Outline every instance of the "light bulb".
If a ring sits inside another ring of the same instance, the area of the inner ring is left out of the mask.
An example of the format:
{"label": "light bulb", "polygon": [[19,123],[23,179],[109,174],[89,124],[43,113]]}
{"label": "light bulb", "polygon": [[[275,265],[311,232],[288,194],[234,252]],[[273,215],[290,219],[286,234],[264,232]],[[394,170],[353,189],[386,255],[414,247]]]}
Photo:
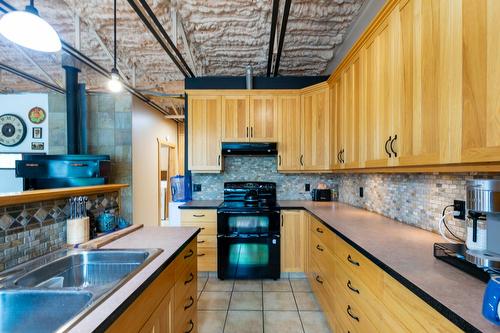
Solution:
{"label": "light bulb", "polygon": [[107,85],[109,90],[114,93],[118,93],[122,91],[123,87],[122,83],[118,74],[117,70],[113,68],[112,72],[111,73],[111,79],[109,80]]}
{"label": "light bulb", "polygon": [[34,10],[34,13],[27,11],[12,11],[4,15],[0,20],[0,33],[9,40],[21,46],[43,52],[56,52],[61,50],[61,42],[57,33],[50,24],[35,14],[37,10]]}

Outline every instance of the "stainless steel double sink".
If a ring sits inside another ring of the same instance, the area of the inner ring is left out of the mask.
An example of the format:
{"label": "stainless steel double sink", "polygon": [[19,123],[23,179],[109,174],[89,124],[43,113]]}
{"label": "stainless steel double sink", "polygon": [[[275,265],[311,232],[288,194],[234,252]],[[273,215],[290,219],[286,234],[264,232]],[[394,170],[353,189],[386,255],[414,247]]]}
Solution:
{"label": "stainless steel double sink", "polygon": [[161,249],[107,250],[81,250],[74,249],[58,251],[31,261],[4,272],[0,273],[0,332],[45,332],[66,331],[91,311],[163,251]]}

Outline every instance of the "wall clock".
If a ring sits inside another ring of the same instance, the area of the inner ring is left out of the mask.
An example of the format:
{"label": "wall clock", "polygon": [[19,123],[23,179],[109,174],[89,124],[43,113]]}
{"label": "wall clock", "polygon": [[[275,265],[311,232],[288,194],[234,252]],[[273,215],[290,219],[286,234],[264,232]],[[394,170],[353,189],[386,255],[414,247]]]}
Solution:
{"label": "wall clock", "polygon": [[25,138],[27,133],[27,129],[25,123],[21,118],[16,115],[10,114],[5,114],[0,116],[0,145],[11,147],[19,145]]}

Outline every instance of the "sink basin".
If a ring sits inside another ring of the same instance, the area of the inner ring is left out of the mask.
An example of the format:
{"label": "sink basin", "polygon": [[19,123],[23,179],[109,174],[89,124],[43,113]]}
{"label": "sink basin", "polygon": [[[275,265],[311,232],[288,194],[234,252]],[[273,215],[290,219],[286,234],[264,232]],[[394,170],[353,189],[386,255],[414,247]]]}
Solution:
{"label": "sink basin", "polygon": [[66,291],[26,290],[0,290],[0,332],[8,332],[12,333],[21,332],[54,332],[62,325],[80,312],[88,305],[92,298],[92,293],[85,291]]}
{"label": "sink basin", "polygon": [[57,288],[83,288],[104,287],[107,285],[115,283],[128,275],[140,266],[149,256],[149,252],[141,250],[139,251],[135,250],[125,251],[98,250],[96,251],[81,251],[64,257],[49,263],[24,275],[15,281],[15,285],[20,287]]}

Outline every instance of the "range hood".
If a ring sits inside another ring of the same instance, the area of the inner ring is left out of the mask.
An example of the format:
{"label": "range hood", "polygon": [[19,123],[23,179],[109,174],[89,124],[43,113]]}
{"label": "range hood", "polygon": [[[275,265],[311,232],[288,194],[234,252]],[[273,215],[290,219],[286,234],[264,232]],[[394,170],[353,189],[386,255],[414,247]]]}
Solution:
{"label": "range hood", "polygon": [[237,142],[235,143],[222,143],[222,154],[225,155],[277,155],[277,143],[253,143]]}

